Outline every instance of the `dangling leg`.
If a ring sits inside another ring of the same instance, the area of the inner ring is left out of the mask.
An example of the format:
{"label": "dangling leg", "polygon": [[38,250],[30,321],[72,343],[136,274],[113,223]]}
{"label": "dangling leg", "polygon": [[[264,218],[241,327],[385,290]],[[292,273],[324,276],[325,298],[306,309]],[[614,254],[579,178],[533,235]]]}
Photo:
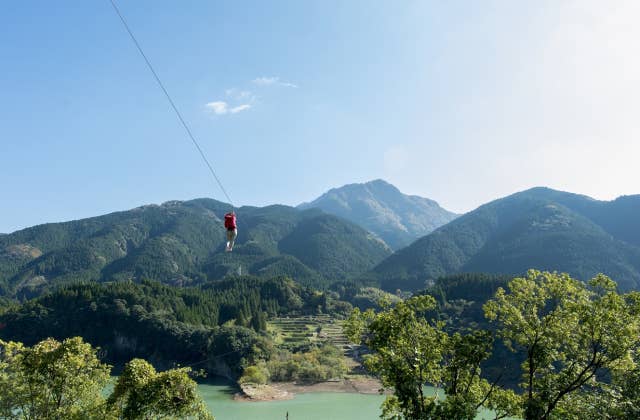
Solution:
{"label": "dangling leg", "polygon": [[233,232],[232,230],[228,230],[226,231],[227,235],[227,239],[225,252],[229,252],[231,251],[233,236]]}
{"label": "dangling leg", "polygon": [[229,232],[231,233],[228,248],[229,246],[229,251],[230,253],[233,249],[233,248],[237,234],[237,228]]}

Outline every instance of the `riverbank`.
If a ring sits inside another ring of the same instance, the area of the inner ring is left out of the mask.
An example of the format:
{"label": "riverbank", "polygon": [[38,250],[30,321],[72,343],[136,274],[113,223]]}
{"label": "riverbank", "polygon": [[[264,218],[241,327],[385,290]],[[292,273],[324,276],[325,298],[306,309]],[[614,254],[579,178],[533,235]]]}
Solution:
{"label": "riverbank", "polygon": [[374,378],[363,376],[349,378],[333,381],[322,382],[310,384],[300,384],[293,382],[284,382],[274,383],[267,385],[260,385],[246,384],[241,386],[242,392],[237,393],[233,398],[237,401],[257,402],[260,401],[275,401],[292,399],[296,394],[326,392],[368,394],[379,394],[379,390],[382,386],[381,382]]}
{"label": "riverbank", "polygon": [[286,390],[280,389],[272,385],[250,384],[240,384],[241,392],[234,394],[234,400],[239,401],[253,402],[270,401],[278,401],[289,400],[294,397],[294,393],[289,392]]}

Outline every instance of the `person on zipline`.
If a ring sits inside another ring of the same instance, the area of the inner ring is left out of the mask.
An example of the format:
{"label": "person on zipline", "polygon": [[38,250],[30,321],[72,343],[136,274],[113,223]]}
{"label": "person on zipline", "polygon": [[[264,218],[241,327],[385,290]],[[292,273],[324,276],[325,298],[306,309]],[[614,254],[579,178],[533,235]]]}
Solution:
{"label": "person on zipline", "polygon": [[236,216],[234,212],[232,211],[224,215],[224,225],[226,229],[227,239],[226,248],[226,252],[231,252],[233,248],[235,240],[237,236]]}

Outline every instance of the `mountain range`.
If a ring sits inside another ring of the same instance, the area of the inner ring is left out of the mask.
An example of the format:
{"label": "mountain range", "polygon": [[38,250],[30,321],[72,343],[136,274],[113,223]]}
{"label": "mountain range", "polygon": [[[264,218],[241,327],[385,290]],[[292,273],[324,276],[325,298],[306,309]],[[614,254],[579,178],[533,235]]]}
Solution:
{"label": "mountain range", "polygon": [[412,242],[455,219],[458,215],[444,209],[436,202],[430,199],[401,193],[396,187],[382,180],[378,179],[370,182],[350,184],[338,188],[332,189],[311,202],[298,205],[300,209],[318,208],[351,221],[374,233],[388,244],[392,249],[396,250],[408,245]]}
{"label": "mountain range", "polygon": [[[544,188],[535,188],[493,201],[459,217],[427,199],[403,194],[386,182],[379,180],[367,183],[348,185],[328,192],[312,202],[295,207],[279,205],[260,207],[245,206],[237,209],[239,234],[237,246],[231,254],[224,252],[224,231],[221,220],[230,205],[211,199],[173,201],[76,221],[40,225],[0,236],[0,297],[30,297],[64,284],[81,281],[154,280],[171,285],[184,286],[246,274],[264,277],[287,276],[304,285],[322,289],[344,280],[381,287],[387,291],[424,289],[441,277],[462,273],[478,273],[518,275],[531,268],[566,272],[585,280],[601,272],[615,279],[623,290],[640,289],[640,195],[624,196],[612,201],[599,201],[586,196]],[[411,243],[393,253],[389,245],[400,247],[402,243]]]}
{"label": "mountain range", "polygon": [[58,285],[80,281],[140,280],[148,279],[181,286],[222,278],[232,275],[253,274],[267,277],[285,275],[294,278],[300,283],[320,288],[337,279],[349,278],[371,268],[391,253],[388,247],[371,233],[350,222],[317,209],[301,210],[288,206],[245,207],[237,208],[239,236],[233,253],[224,253],[224,230],[221,218],[231,207],[227,204],[209,199],[197,199],[189,201],[173,201],[76,221],[39,225],[0,237],[0,295],[30,297]]}
{"label": "mountain range", "polygon": [[599,201],[586,196],[539,187],[511,195],[488,203],[460,217],[394,254],[378,265],[369,275],[386,290],[415,290],[424,288],[441,276],[464,272],[520,274],[531,268],[567,272],[585,281],[598,273],[604,273],[615,279],[623,290],[640,289],[640,195],[624,196],[612,201]]}

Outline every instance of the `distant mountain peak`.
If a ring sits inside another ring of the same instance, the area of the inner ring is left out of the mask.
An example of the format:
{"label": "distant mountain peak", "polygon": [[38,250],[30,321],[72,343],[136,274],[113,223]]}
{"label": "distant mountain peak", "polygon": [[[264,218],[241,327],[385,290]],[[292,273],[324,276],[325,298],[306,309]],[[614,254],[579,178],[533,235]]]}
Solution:
{"label": "distant mountain peak", "polygon": [[376,179],[363,183],[354,183],[331,189],[312,202],[300,204],[299,208],[319,208],[327,212],[344,218],[356,223],[375,234],[394,249],[398,249],[409,244],[418,238],[453,220],[457,215],[442,208],[433,200],[419,196],[403,194],[398,188],[382,179]]}
{"label": "distant mountain peak", "polygon": [[[364,185],[369,186],[387,188],[397,191],[400,191],[397,187],[390,183],[382,179],[375,179],[364,183]],[[359,184],[354,184],[357,185]]]}
{"label": "distant mountain peak", "polygon": [[[356,191],[373,193],[383,191],[402,194],[397,187],[381,179],[376,179],[374,180],[362,183],[352,183],[343,185],[343,186],[332,188],[322,195],[321,197],[334,194],[340,194],[351,193]],[[303,203],[302,206],[310,203]],[[313,201],[319,200],[317,199]]]}

